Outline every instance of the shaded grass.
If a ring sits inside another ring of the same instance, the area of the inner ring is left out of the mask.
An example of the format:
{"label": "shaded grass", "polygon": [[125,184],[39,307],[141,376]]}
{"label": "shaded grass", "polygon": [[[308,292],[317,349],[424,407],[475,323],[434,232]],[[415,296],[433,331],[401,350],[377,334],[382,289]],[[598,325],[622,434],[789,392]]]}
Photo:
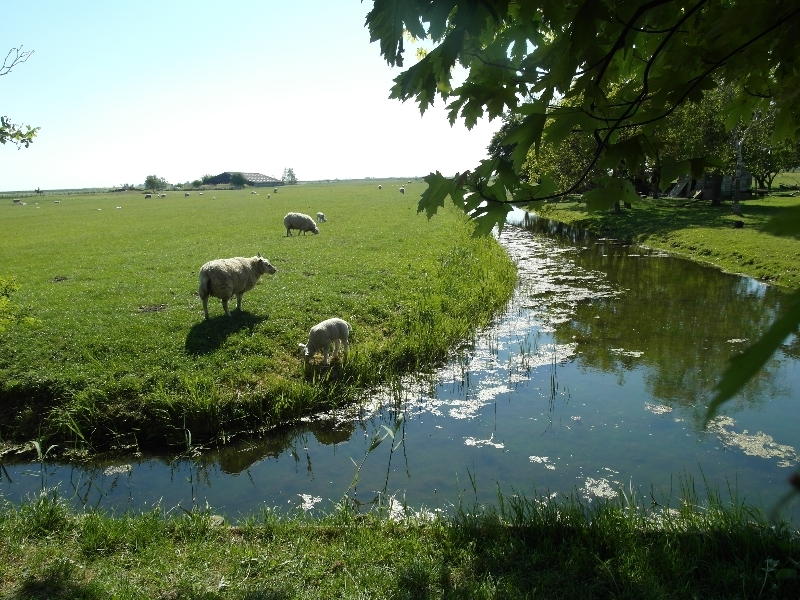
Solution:
{"label": "shaded grass", "polygon": [[48,491],[16,508],[8,504],[0,509],[0,596],[12,598],[470,598],[794,598],[800,591],[797,575],[800,546],[796,533],[785,524],[770,525],[756,510],[735,504],[725,505],[712,493],[702,507],[686,488],[675,509],[635,507],[630,499],[582,504],[573,497],[555,499],[500,496],[499,509],[461,509],[451,518],[426,519],[410,515],[395,521],[382,512],[358,514],[343,504],[321,518],[311,519],[302,514],[280,514],[270,509],[242,517],[237,523],[225,523],[206,508],[177,513],[157,509],[114,516],[95,511],[74,515],[57,496]]}
{"label": "shaded grass", "polygon": [[[386,184],[381,191],[374,182],[285,187],[267,200],[267,190],[220,191],[147,200],[134,193],[62,197],[57,205],[52,197],[24,207],[1,205],[2,269],[20,285],[12,297],[19,318],[0,335],[0,434],[5,441],[36,439],[85,450],[184,443],[189,432],[195,444],[253,430],[354,401],[363,389],[445,359],[455,343],[468,340],[476,327],[485,326],[510,297],[516,276],[513,264],[495,241],[471,238],[472,224],[452,209],[429,221],[415,212],[423,184],[408,185],[404,196]],[[243,310],[226,318],[217,299],[209,300],[211,319],[205,322],[196,292],[198,267],[212,258],[255,255],[259,251],[279,270],[244,296]],[[332,368],[304,367],[297,350],[312,325],[333,315],[347,319],[353,327],[350,357]],[[286,236],[281,219],[291,210],[328,216],[319,236]]]}
{"label": "shaded grass", "polygon": [[[774,196],[741,201],[742,217],[734,215],[727,200],[721,207],[712,207],[708,201],[679,198],[643,199],[618,214],[607,212],[587,214],[584,206],[575,200],[545,205],[539,212],[544,216],[582,227],[601,235],[665,250],[672,254],[717,267],[727,272],[742,274],[788,289],[800,286],[800,239],[776,236],[764,230],[769,219],[779,216],[788,208],[800,206],[800,197],[791,197],[776,191]],[[742,221],[745,226],[740,229],[734,229],[734,221]]]}

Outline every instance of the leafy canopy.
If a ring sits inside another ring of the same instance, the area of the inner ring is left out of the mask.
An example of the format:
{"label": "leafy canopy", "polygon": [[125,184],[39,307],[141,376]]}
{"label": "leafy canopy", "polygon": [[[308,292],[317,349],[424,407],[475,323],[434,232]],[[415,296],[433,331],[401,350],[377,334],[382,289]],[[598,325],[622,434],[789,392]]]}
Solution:
{"label": "leafy canopy", "polygon": [[[20,148],[23,146],[27,148],[33,141],[40,128],[27,125],[22,125],[11,122],[8,116],[0,116],[0,142],[4,145],[10,142]],[[26,61],[33,53],[33,51],[23,51],[21,46],[18,48],[11,48],[7,54],[0,68],[0,76],[5,76],[17,65]]]}
{"label": "leafy canopy", "polygon": [[[609,174],[597,196],[601,199],[630,191],[615,171],[622,164],[632,171],[651,164],[663,190],[667,183],[666,174],[691,171],[697,174],[708,166],[709,156],[696,156],[667,165],[660,155],[661,143],[652,135],[660,122],[684,104],[699,102],[705,93],[724,83],[734,91],[723,107],[729,129],[758,110],[775,110],[774,140],[797,140],[800,123],[800,68],[800,3],[784,0],[764,3],[759,0],[515,0],[375,0],[365,23],[376,42],[389,65],[403,66],[404,36],[432,40],[434,48],[396,78],[390,97],[416,101],[423,112],[439,97],[447,103],[451,124],[460,118],[470,128],[482,117],[506,116],[520,122],[506,134],[502,146],[516,145],[510,156],[494,156],[450,179],[436,172],[425,178],[429,185],[418,208],[432,215],[448,196],[475,219],[480,233],[502,224],[511,202],[530,203],[578,190],[590,171],[598,168]],[[576,136],[593,149],[592,158],[568,185],[556,186],[551,174],[542,173],[536,182],[527,182],[519,177],[529,152],[556,147],[569,136]],[[455,65],[466,68],[464,82],[453,81]],[[637,135],[622,135],[633,129]]]}

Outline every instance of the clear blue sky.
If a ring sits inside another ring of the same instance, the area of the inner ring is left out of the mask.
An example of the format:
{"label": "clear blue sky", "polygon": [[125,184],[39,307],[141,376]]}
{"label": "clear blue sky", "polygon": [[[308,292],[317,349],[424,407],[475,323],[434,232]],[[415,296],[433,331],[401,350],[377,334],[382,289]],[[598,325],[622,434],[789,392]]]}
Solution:
{"label": "clear blue sky", "polygon": [[[0,79],[0,112],[12,121],[42,127],[30,149],[0,146],[0,190],[71,188],[141,183],[151,173],[176,183],[230,170],[259,172],[279,178],[285,167],[292,167],[300,180],[424,175],[436,169],[447,175],[473,167],[484,157],[491,136],[501,123],[484,121],[470,132],[460,123],[450,128],[441,100],[422,117],[415,103],[388,99],[393,78],[401,71],[384,63],[376,43],[371,44],[364,20],[373,3],[354,0],[230,0],[226,2],[153,0],[126,2],[24,0],[6,3],[0,23],[0,50],[18,46],[35,51],[31,58]],[[408,67],[415,61],[413,48],[406,51]]]}

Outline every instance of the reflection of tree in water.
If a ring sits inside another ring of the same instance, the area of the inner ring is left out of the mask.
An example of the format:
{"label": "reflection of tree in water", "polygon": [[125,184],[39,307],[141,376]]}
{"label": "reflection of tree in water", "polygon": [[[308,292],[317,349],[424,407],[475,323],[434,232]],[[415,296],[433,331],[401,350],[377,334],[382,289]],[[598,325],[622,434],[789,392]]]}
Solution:
{"label": "reflection of tree in water", "polygon": [[326,445],[332,445],[342,443],[348,441],[356,430],[356,425],[353,421],[339,422],[333,419],[311,421],[308,425],[309,429],[320,443]]}
{"label": "reflection of tree in water", "polygon": [[[662,403],[691,408],[697,423],[701,422],[706,403],[713,395],[713,389],[731,357],[745,348],[748,340],[755,340],[777,316],[784,294],[745,278],[719,273],[684,260],[635,254],[639,251],[620,247],[607,242],[599,242],[569,257],[578,273],[604,272],[602,283],[619,291],[615,298],[604,297],[575,305],[570,320],[557,326],[554,336],[562,344],[577,342],[579,366],[616,374],[620,384],[624,383],[626,372],[641,365],[647,369],[644,379],[649,392]],[[779,361],[774,358],[740,395],[740,405],[756,406],[765,399],[779,395],[774,381]],[[581,279],[581,285],[588,285],[592,277]]]}

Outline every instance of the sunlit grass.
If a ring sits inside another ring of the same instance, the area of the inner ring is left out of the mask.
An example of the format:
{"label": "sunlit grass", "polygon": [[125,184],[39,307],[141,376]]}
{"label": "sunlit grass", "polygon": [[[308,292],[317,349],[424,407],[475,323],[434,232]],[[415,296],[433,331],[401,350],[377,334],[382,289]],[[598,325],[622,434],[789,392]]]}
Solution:
{"label": "sunlit grass", "polygon": [[[472,239],[470,223],[454,210],[446,210],[429,222],[415,211],[424,183],[406,185],[405,196],[385,181],[382,191],[372,182],[310,185],[272,189],[194,193],[168,193],[167,198],[146,200],[134,193],[47,197],[23,206],[0,204],[1,276],[15,278],[15,323],[0,334],[0,432],[4,440],[43,439],[79,447],[138,446],[182,442],[188,429],[196,443],[265,426],[354,400],[360,391],[410,369],[423,368],[444,359],[455,343],[469,338],[475,328],[487,323],[509,298],[515,279],[515,269],[496,241]],[[226,318],[218,299],[209,299],[210,321],[204,321],[197,289],[197,271],[207,259],[253,255],[260,252],[279,270],[244,295],[243,311]],[[328,370],[304,367],[296,350],[312,325],[333,315],[349,320],[353,328],[349,360]],[[319,235],[286,237],[281,219],[289,211],[327,214]]]}
{"label": "sunlit grass", "polygon": [[[780,237],[764,231],[766,224],[772,217],[779,216],[783,209],[800,206],[800,197],[778,190],[779,183],[792,184],[799,174],[789,173],[776,180],[773,196],[740,201],[742,216],[733,215],[730,201],[724,201],[721,207],[712,207],[709,201],[699,201],[683,198],[643,199],[616,215],[609,211],[587,214],[583,205],[573,201],[545,205],[540,212],[544,215],[564,222],[581,226],[604,236],[641,243],[651,247],[666,250],[672,254],[715,266],[727,272],[742,274],[788,289],[800,287],[800,238]],[[743,228],[734,228],[734,221],[743,221]]]}
{"label": "sunlit grass", "polygon": [[0,596],[16,598],[357,598],[794,598],[800,593],[798,571],[800,551],[797,535],[786,523],[771,524],[755,509],[723,501],[712,491],[700,499],[689,481],[667,507],[623,494],[620,500],[585,502],[573,496],[555,498],[499,495],[497,507],[461,507],[451,516],[380,510],[361,515],[346,503],[335,505],[328,513],[312,518],[301,511],[282,513],[268,507],[228,523],[207,507],[166,510],[159,506],[143,511],[112,515],[102,511],[75,512],[51,489],[17,506],[0,506]]}

